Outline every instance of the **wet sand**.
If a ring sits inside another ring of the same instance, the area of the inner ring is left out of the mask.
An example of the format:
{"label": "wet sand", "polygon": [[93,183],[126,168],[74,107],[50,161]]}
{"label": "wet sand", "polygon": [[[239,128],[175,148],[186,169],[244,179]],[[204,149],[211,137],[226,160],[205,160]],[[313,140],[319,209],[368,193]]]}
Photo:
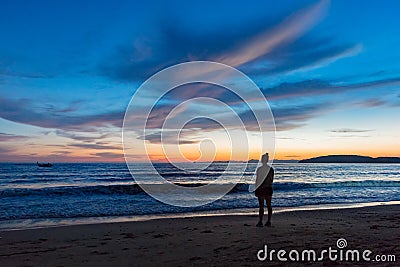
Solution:
{"label": "wet sand", "polygon": [[267,245],[268,251],[284,249],[288,252],[293,250],[313,249],[318,252],[330,247],[337,249],[337,239],[345,238],[348,246],[342,249],[357,249],[361,252],[367,249],[373,251],[369,257],[373,260],[376,255],[395,255],[397,262],[374,262],[372,266],[400,266],[400,205],[384,205],[380,206],[344,209],[297,211],[278,213],[273,216],[272,227],[256,228],[257,217],[253,215],[243,216],[222,216],[164,219],[134,222],[83,225],[0,232],[0,266],[170,266],[264,266],[293,265],[323,266],[352,265],[371,266],[372,262],[330,261],[327,255],[321,262],[280,262],[275,255],[273,260],[258,261],[256,253]]}

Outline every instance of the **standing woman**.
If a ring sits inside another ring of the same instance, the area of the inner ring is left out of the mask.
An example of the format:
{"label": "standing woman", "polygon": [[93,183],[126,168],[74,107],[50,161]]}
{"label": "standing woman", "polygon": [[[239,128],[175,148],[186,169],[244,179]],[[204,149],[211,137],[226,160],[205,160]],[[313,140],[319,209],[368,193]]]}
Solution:
{"label": "standing woman", "polygon": [[274,176],[274,169],[267,164],[269,159],[268,152],[262,156],[261,160],[262,164],[257,170],[256,175],[256,187],[255,194],[258,198],[259,206],[259,221],[256,227],[263,227],[264,205],[264,201],[266,202],[268,210],[268,219],[265,226],[271,227],[272,207],[271,202],[273,193],[273,189],[272,185]]}

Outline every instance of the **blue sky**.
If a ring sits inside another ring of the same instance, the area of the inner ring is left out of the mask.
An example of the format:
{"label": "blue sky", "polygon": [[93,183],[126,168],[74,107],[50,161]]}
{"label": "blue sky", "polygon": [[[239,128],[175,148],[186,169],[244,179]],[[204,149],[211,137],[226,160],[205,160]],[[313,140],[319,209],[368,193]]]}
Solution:
{"label": "blue sky", "polygon": [[[353,154],[399,156],[398,121],[400,102],[400,22],[398,1],[337,1],[260,1],[237,3],[229,1],[209,1],[190,4],[184,1],[146,1],[142,3],[115,1],[97,1],[82,3],[78,1],[0,1],[0,161],[28,161],[33,158],[48,161],[122,161],[121,140],[121,126],[125,110],[133,93],[149,76],[171,65],[192,60],[211,60],[231,65],[242,71],[257,83],[268,100],[276,121],[276,159],[297,159],[324,154]],[[217,91],[210,89],[185,88],[171,98],[179,99],[189,91],[198,96]],[[187,146],[198,144],[202,140],[187,136]],[[233,99],[224,92],[220,92],[219,99],[228,102]],[[204,122],[197,126],[203,129],[214,129],[210,122]],[[173,108],[160,105],[159,110]],[[144,139],[151,143],[154,135]]]}

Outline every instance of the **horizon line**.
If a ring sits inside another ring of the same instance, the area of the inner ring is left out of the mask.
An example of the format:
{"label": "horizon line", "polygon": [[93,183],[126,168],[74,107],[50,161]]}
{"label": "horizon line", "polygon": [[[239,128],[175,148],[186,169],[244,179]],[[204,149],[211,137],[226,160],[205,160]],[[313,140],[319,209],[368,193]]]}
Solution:
{"label": "horizon line", "polygon": [[[327,155],[322,155],[313,157],[298,159],[276,159],[272,160],[272,162],[277,161],[291,161],[293,162],[315,158],[321,157],[332,156],[357,156],[375,158],[379,158],[383,157],[388,158],[400,158],[400,156],[381,156],[375,157],[367,155],[347,154],[331,154]],[[40,162],[63,163],[125,163],[127,162],[123,160],[121,161],[51,161],[46,160]],[[246,161],[244,160],[217,160],[209,162],[210,161],[190,161],[193,163],[202,163],[223,162],[227,162],[229,161],[235,163],[248,163],[249,161],[260,160],[256,159],[250,159]],[[37,160],[36,161],[0,161],[0,163],[4,163],[27,164],[36,164]],[[155,161],[151,163],[170,163],[172,162],[166,161]],[[134,163],[143,164],[148,162],[137,161],[135,162],[131,162]],[[186,163],[184,162],[175,162],[178,163]]]}

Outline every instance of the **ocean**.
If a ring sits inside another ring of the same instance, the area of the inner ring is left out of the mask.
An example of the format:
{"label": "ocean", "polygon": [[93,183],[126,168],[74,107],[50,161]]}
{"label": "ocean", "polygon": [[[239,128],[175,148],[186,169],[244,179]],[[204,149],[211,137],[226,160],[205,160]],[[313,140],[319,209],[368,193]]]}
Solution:
{"label": "ocean", "polygon": [[[13,163],[0,163],[0,229],[26,227],[34,225],[41,221],[52,222],[56,225],[58,221],[92,221],[98,218],[112,218],[157,215],[174,215],[184,213],[203,213],[221,211],[227,212],[242,209],[257,208],[257,200],[253,193],[248,192],[248,186],[254,182],[254,174],[257,164],[248,164],[241,181],[224,197],[210,204],[192,208],[177,207],[164,204],[147,195],[134,181],[125,163],[55,163],[52,168],[40,168],[35,164]],[[299,207],[307,205],[320,205],[365,203],[400,201],[400,164],[346,164],[278,163],[273,165],[275,170],[273,204],[276,207]],[[198,186],[216,179],[225,171],[226,163],[215,163],[199,173],[180,171],[171,165],[159,163],[155,166],[167,180],[177,183]],[[225,178],[226,182],[240,175],[241,163],[234,163],[235,168],[228,173]],[[148,169],[145,164],[137,164],[133,165],[145,176]]]}

